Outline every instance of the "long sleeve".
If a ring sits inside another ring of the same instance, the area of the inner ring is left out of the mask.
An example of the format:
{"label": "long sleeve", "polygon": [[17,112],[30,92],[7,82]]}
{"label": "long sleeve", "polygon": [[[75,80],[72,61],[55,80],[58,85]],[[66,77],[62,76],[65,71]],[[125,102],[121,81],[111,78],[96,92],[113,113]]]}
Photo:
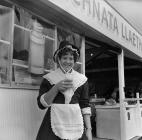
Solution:
{"label": "long sleeve", "polygon": [[40,109],[46,109],[46,107],[42,105],[42,104],[40,100],[41,96],[47,92],[52,88],[52,85],[45,79],[44,78],[40,86],[38,98],[37,96],[37,102]]}
{"label": "long sleeve", "polygon": [[87,82],[80,87],[81,88],[80,99],[79,103],[82,110],[82,113],[85,114],[91,114],[91,111],[89,101],[89,93],[88,82]]}

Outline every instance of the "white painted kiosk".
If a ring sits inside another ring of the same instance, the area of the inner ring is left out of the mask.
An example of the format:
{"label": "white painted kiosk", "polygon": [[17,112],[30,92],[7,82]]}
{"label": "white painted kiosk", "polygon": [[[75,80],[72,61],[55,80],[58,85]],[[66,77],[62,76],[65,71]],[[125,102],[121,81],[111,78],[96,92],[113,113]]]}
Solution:
{"label": "white painted kiosk", "polygon": [[[81,51],[81,58],[76,67],[78,71],[85,73],[85,37],[89,37],[106,43],[112,46],[120,48],[121,52],[118,56],[119,92],[120,90],[120,104],[115,106],[96,106],[96,111],[97,137],[118,140],[129,140],[136,136],[142,136],[142,108],[137,95],[137,104],[133,105],[127,105],[124,93],[125,82],[124,73],[124,55],[142,61],[142,35],[140,34],[117,12],[107,3],[103,0],[27,0],[23,2],[23,0],[1,0],[0,3],[0,115],[0,140],[6,140],[10,139],[19,140],[35,140],[36,135],[45,112],[40,110],[37,108],[36,99],[38,92],[39,84],[41,80],[41,75],[54,69],[57,67],[53,63],[52,59],[53,53],[57,48],[59,41],[63,39],[67,39],[79,44]],[[42,37],[43,41],[39,40],[42,44],[37,44],[37,39],[32,40],[35,48],[31,52],[31,35],[38,27],[38,38]],[[40,59],[35,59],[38,53]],[[39,60],[36,66],[34,60]],[[29,69],[33,63],[34,69]],[[34,22],[41,23],[38,25]],[[30,61],[26,58],[31,58]],[[35,28],[32,27],[36,24]],[[46,55],[46,58],[42,55]]]}

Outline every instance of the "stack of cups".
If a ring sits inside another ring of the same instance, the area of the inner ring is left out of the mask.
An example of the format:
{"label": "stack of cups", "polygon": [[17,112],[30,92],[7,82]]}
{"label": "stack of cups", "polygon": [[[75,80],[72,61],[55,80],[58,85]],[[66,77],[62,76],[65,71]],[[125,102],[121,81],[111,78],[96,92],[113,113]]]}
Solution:
{"label": "stack of cups", "polygon": [[38,74],[43,74],[44,72],[44,53],[45,39],[42,34],[43,26],[35,20],[33,23],[33,31],[31,32],[30,41],[30,45],[29,54],[30,52],[29,59],[29,70],[31,73]]}

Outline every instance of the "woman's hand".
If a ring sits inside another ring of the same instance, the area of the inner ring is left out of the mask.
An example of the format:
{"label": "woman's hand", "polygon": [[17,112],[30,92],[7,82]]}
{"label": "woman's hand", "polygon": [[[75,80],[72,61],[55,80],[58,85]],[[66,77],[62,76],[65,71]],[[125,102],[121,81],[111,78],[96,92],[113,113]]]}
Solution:
{"label": "woman's hand", "polygon": [[62,92],[61,93],[67,90],[68,89],[73,87],[73,84],[71,79],[66,79],[61,81],[55,85],[58,91]]}
{"label": "woman's hand", "polygon": [[86,134],[87,140],[92,140],[92,129],[89,128],[85,130],[87,131],[85,132]]}

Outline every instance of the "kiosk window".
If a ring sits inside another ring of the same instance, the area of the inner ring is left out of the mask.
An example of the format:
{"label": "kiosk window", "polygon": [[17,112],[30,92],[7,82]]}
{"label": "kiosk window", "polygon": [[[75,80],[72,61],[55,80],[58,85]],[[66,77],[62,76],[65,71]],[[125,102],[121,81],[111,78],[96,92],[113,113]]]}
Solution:
{"label": "kiosk window", "polygon": [[1,6],[0,4],[0,84],[9,84],[10,80],[9,79],[10,61],[9,53],[10,49],[10,41],[12,25],[12,18],[11,9],[4,6]]}
{"label": "kiosk window", "polygon": [[40,84],[42,75],[43,75],[48,72],[55,69],[55,67],[52,59],[54,51],[55,51],[55,26],[43,21],[37,17],[32,15],[24,10],[16,7],[15,10],[15,15],[14,22],[15,22],[14,26],[13,45],[13,56],[12,71],[13,69],[12,76],[12,83],[16,84],[17,85],[36,85],[38,86]]}
{"label": "kiosk window", "polygon": [[[35,88],[35,86],[39,87],[43,75],[53,70],[57,67],[53,61],[53,55],[55,51],[59,45],[60,41],[64,39],[69,41],[81,49],[82,37],[77,34],[68,32],[64,30],[58,28],[53,24],[51,22],[45,21],[37,16],[30,13],[19,7],[9,8],[0,5],[0,86],[3,86],[3,84],[7,84],[10,87]],[[75,69],[80,72],[82,68],[81,58],[75,66]]]}

